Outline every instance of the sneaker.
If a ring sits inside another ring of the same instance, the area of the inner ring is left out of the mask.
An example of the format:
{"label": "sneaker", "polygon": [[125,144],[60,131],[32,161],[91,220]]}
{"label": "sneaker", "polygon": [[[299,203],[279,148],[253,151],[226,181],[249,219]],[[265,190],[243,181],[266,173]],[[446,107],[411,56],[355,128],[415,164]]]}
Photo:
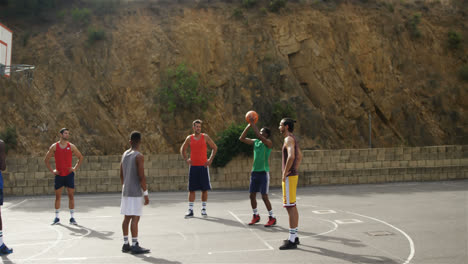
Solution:
{"label": "sneaker", "polygon": [[60,223],[60,219],[58,217],[54,217],[56,218],[54,219],[52,225],[59,224]]}
{"label": "sneaker", "polygon": [[77,223],[73,217],[71,218],[70,219],[70,224],[75,225],[77,225]]}
{"label": "sneaker", "polygon": [[[299,237],[296,237],[295,240],[294,244],[295,243],[297,245],[299,245],[300,244]],[[285,243],[290,240],[288,239],[282,241]]]}
{"label": "sneaker", "polygon": [[0,255],[5,255],[13,253],[13,249],[12,248],[8,248],[4,243],[0,246]]}
{"label": "sneaker", "polygon": [[277,222],[275,217],[269,216],[269,221],[263,226],[266,227],[270,227],[277,224],[275,223]]}
{"label": "sneaker", "polygon": [[297,248],[297,244],[292,242],[289,239],[285,241],[282,246],[279,247],[280,250],[284,250],[295,249]]}
{"label": "sneaker", "polygon": [[201,216],[206,217],[208,216],[206,212],[206,209],[202,209],[201,212]]}
{"label": "sneaker", "polygon": [[140,247],[138,242],[133,246],[131,246],[131,254],[140,254],[149,253],[150,251],[151,250]]}
{"label": "sneaker", "polygon": [[253,217],[251,221],[248,225],[252,225],[259,222],[260,220],[260,215],[256,214],[253,214]]}
{"label": "sneaker", "polygon": [[185,218],[193,217],[194,213],[193,215],[193,210],[189,209],[185,215]]}
{"label": "sneaker", "polygon": [[122,252],[127,253],[131,251],[131,247],[129,243],[125,244],[122,246]]}

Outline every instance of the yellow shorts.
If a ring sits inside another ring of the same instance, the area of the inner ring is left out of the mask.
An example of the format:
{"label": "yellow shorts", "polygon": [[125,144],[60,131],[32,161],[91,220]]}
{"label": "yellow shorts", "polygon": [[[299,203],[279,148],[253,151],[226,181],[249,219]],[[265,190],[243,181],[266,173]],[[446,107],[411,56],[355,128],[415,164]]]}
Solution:
{"label": "yellow shorts", "polygon": [[288,176],[284,182],[282,182],[283,200],[283,206],[286,207],[292,207],[296,206],[296,193],[298,181],[298,175],[293,175],[295,176]]}

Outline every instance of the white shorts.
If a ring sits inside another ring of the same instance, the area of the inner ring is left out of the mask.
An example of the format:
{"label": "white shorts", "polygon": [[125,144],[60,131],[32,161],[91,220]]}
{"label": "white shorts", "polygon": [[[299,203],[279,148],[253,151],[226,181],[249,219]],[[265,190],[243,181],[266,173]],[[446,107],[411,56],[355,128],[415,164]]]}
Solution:
{"label": "white shorts", "polygon": [[144,200],[143,197],[126,197],[122,196],[121,203],[121,213],[122,215],[135,216],[141,216],[142,214],[142,209],[144,204]]}

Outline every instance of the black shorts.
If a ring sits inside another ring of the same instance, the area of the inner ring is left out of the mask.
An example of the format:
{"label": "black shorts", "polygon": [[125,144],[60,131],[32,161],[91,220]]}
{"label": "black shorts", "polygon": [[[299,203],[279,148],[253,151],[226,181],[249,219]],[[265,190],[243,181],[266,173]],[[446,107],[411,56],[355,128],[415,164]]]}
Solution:
{"label": "black shorts", "polygon": [[4,201],[3,194],[3,189],[0,189],[0,206],[3,205],[3,199]]}
{"label": "black shorts", "polygon": [[208,167],[200,166],[190,166],[189,175],[189,185],[188,187],[189,191],[193,191],[200,190],[202,191],[211,190],[211,186],[210,182],[209,171]]}
{"label": "black shorts", "polygon": [[74,172],[73,172],[66,176],[62,176],[56,175],[55,178],[55,190],[57,190],[63,187],[71,188],[73,189],[75,188],[74,181]]}

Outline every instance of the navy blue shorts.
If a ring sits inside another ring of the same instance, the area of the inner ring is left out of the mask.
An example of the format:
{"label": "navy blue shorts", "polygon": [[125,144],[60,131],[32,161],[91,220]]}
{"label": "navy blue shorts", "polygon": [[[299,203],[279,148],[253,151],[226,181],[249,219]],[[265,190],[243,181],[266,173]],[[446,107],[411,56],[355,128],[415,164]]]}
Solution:
{"label": "navy blue shorts", "polygon": [[74,172],[73,172],[66,176],[62,176],[56,175],[55,178],[55,190],[57,190],[63,187],[71,188],[73,189],[75,188],[74,179]]}
{"label": "navy blue shorts", "polygon": [[202,191],[211,190],[209,171],[208,167],[200,166],[190,166],[189,173],[189,183],[188,187],[189,191],[193,191],[200,190]]}
{"label": "navy blue shorts", "polygon": [[3,194],[3,189],[0,189],[0,206],[3,205],[3,199],[4,201]]}
{"label": "navy blue shorts", "polygon": [[261,171],[263,172],[258,172],[252,171],[251,174],[250,183],[250,187],[249,189],[250,193],[254,193],[259,192],[262,194],[268,194],[269,190],[269,186],[270,178],[269,172]]}

